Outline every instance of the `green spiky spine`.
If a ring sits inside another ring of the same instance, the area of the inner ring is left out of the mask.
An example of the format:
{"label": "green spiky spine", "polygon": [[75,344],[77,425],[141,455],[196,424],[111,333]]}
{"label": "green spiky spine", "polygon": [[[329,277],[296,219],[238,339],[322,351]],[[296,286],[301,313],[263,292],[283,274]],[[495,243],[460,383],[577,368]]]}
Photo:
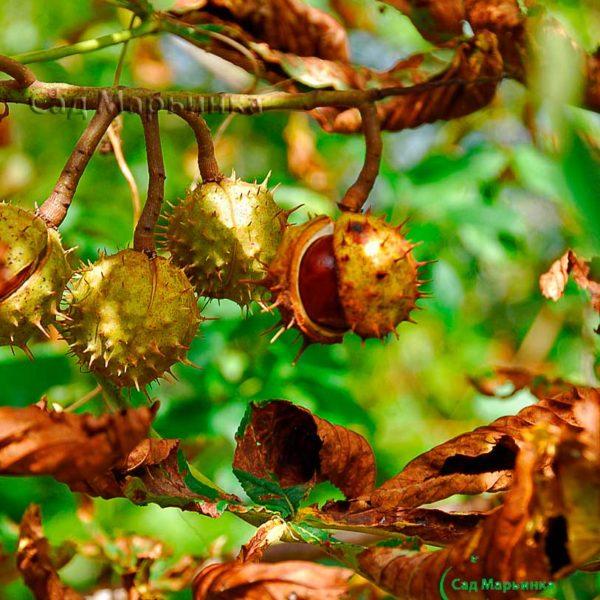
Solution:
{"label": "green spiky spine", "polygon": [[382,219],[369,214],[343,213],[334,224],[334,248],[339,284],[339,295],[347,322],[352,330],[363,338],[381,338],[394,331],[399,323],[408,319],[419,296],[418,265],[412,254],[413,245],[402,236],[399,228],[392,227]]}
{"label": "green spiky spine", "polygon": [[287,213],[279,208],[264,183],[260,185],[248,183],[238,179],[224,179],[217,182],[208,182],[200,185],[175,208],[170,218],[167,230],[167,245],[176,264],[183,268],[199,294],[213,298],[228,298],[243,306],[260,297],[262,290],[249,282],[264,279],[267,264],[274,258],[286,227]]}
{"label": "green spiky spine", "polygon": [[30,212],[8,204],[0,204],[0,241],[4,249],[3,264],[6,280],[22,279],[8,295],[0,300],[0,345],[14,345],[23,347],[36,331],[46,332],[48,325],[54,323],[58,312],[58,303],[72,271],[67,260],[57,231],[48,228],[41,218]]}
{"label": "green spiky spine", "polygon": [[184,360],[198,327],[200,316],[195,293],[183,271],[163,257],[150,258],[142,252],[128,249],[111,256],[102,257],[94,264],[78,273],[72,281],[67,297],[67,320],[63,327],[63,335],[83,365],[121,387],[141,387],[162,376],[177,362]]}

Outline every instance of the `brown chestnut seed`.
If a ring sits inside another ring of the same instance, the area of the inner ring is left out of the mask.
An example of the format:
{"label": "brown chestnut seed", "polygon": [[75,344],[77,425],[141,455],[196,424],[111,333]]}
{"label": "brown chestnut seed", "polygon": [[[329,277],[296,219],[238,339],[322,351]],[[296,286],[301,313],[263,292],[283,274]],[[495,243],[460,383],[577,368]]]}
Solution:
{"label": "brown chestnut seed", "polygon": [[306,312],[311,319],[320,325],[341,331],[347,331],[349,327],[346,321],[338,292],[339,284],[333,245],[333,235],[326,235],[314,241],[306,251],[301,261],[299,273],[299,286],[300,296]]}
{"label": "brown chestnut seed", "polygon": [[306,344],[313,343],[331,344],[341,342],[346,331],[352,331],[362,338],[383,338],[394,332],[400,323],[410,320],[417,300],[421,297],[418,269],[425,263],[419,262],[411,255],[414,245],[401,234],[402,226],[394,227],[383,219],[367,213],[343,213],[335,221],[325,216],[316,217],[304,224],[287,228],[276,256],[269,266],[268,274],[263,283],[272,293],[273,302],[266,310],[278,308],[281,315],[281,327],[274,339],[293,326],[302,333]]}

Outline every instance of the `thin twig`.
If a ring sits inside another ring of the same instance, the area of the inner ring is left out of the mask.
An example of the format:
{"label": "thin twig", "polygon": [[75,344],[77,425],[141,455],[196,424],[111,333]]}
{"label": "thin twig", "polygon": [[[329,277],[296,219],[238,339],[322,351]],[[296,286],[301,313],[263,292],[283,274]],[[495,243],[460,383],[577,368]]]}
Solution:
{"label": "thin twig", "polygon": [[347,191],[339,205],[340,209],[346,211],[359,212],[366,202],[378,175],[381,161],[382,149],[382,139],[376,105],[372,103],[361,106],[360,111],[362,119],[362,126],[366,147],[364,164],[356,181]]}
{"label": "thin twig", "polygon": [[158,111],[147,111],[140,116],[144,127],[149,179],[147,199],[134,233],[134,249],[145,252],[152,257],[156,254],[156,248],[154,236],[154,231],[160,215],[164,194],[165,171],[160,138]]}
{"label": "thin twig", "polygon": [[38,214],[51,226],[57,227],[63,222],[72,201],[80,179],[97,147],[108,128],[119,112],[117,105],[111,101],[101,102],[96,113],[78,141],[62,171],[52,193],[38,210]]}
{"label": "thin twig", "polygon": [[23,89],[32,85],[37,79],[34,73],[29,68],[8,56],[0,55],[0,71],[8,75],[13,78],[18,88]]}
{"label": "thin twig", "polygon": [[160,23],[155,19],[150,19],[143,22],[137,27],[133,29],[127,29],[97,38],[39,51],[34,51],[16,55],[11,57],[23,64],[29,64],[37,62],[44,62],[57,60],[69,56],[93,52],[103,48],[124,43],[135,38],[157,33],[160,29]]}
{"label": "thin twig", "polygon": [[[118,120],[117,118],[108,129],[106,134],[113,151],[117,164],[129,187],[131,196],[133,211],[133,226],[135,227],[140,217],[141,209],[141,205],[138,186],[126,160],[123,150],[120,129],[116,127]],[[113,79],[113,83],[116,87],[120,82],[123,67],[129,45],[129,39],[123,44]],[[137,17],[133,13],[129,25],[130,32]],[[120,118],[122,123],[122,117],[118,117]]]}
{"label": "thin twig", "polygon": [[[125,59],[129,45],[130,38],[123,43],[114,76],[113,81],[113,85],[119,85]],[[128,28],[129,31],[132,31],[134,23],[137,17],[134,13],[130,20]]]}
{"label": "thin twig", "polygon": [[196,138],[198,149],[198,164],[201,177],[203,182],[216,181],[223,179],[223,175],[220,170],[215,155],[215,151],[213,141],[210,130],[202,116],[183,110],[175,109],[177,115],[187,122],[194,132]]}
{"label": "thin twig", "polygon": [[95,388],[81,398],[77,400],[64,409],[65,412],[73,412],[83,406],[88,402],[99,394],[103,389],[101,385],[97,385]]}
{"label": "thin twig", "polygon": [[107,132],[108,137],[114,152],[115,159],[129,187],[131,196],[133,211],[133,222],[135,227],[140,217],[141,209],[141,202],[138,187],[132,172],[129,167],[123,151],[121,138],[111,125]]}
{"label": "thin twig", "polygon": [[162,28],[183,39],[198,48],[205,50],[205,46],[201,44],[191,35],[187,33],[187,29],[200,35],[215,39],[239,52],[242,56],[246,58],[250,64],[254,79],[253,83],[251,84],[252,88],[256,87],[260,79],[262,72],[261,66],[253,52],[245,46],[234,39],[221,33],[207,29],[202,29],[192,24],[188,23],[169,15],[163,15]]}

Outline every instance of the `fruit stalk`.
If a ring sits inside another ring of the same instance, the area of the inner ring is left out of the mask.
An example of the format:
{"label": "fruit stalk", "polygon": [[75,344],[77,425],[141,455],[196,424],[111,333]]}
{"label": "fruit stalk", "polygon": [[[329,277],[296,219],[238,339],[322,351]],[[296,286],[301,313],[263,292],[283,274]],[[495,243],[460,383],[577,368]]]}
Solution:
{"label": "fruit stalk", "polygon": [[362,128],[365,139],[365,161],[356,181],[347,191],[339,204],[341,211],[360,212],[368,198],[379,173],[382,151],[382,140],[379,121],[375,103],[359,106],[362,119]]}
{"label": "fruit stalk", "polygon": [[0,71],[8,75],[14,79],[17,89],[25,89],[32,85],[36,80],[36,76],[28,67],[6,56],[0,54]]}
{"label": "fruit stalk", "polygon": [[134,233],[134,249],[142,251],[151,256],[156,255],[156,246],[154,236],[155,228],[159,218],[164,197],[164,183],[166,178],[160,138],[158,111],[148,110],[141,115],[144,132],[147,156],[149,179],[147,199]]}
{"label": "fruit stalk", "polygon": [[213,141],[210,130],[205,121],[201,116],[179,108],[175,108],[174,112],[189,124],[195,135],[198,148],[198,164],[201,177],[203,182],[219,181],[223,179],[223,175],[220,170],[215,155],[215,151]]}
{"label": "fruit stalk", "polygon": [[90,123],[78,141],[65,165],[51,194],[38,210],[38,214],[48,225],[56,228],[62,223],[66,216],[81,177],[96,149],[110,125],[119,113],[117,105],[113,102],[106,99],[100,105]]}

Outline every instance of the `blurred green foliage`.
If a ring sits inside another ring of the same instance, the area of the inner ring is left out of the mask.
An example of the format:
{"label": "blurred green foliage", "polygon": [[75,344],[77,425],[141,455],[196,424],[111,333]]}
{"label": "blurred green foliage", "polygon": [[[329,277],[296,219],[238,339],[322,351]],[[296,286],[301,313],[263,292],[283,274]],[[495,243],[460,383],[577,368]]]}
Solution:
{"label": "blurred green foliage", "polygon": [[[371,199],[372,209],[398,223],[409,215],[410,239],[422,243],[416,251],[418,259],[437,261],[424,269],[432,299],[422,301],[417,325],[402,324],[398,340],[361,342],[350,335],[339,347],[310,347],[296,367],[290,363],[297,350],[292,332],[271,345],[265,332],[275,319],[254,309],[247,320],[236,306],[225,302],[206,305],[205,316],[219,318],[205,322],[189,356],[202,370],[177,366],[178,381],[154,387],[150,393],[162,403],[155,426],[160,435],[194,441],[196,466],[230,492],[242,492],[231,470],[234,433],[249,401],[283,397],[310,408],[320,416],[364,433],[377,451],[380,481],[392,476],[417,454],[457,434],[533,401],[526,391],[507,401],[480,397],[466,380],[499,364],[517,364],[585,384],[598,384],[600,338],[592,332],[598,323],[585,294],[569,284],[565,298],[552,305],[539,293],[538,278],[569,246],[589,258],[600,249],[599,115],[560,106],[542,92],[551,74],[541,74],[537,95],[528,94],[522,86],[506,81],[491,107],[455,122],[427,125],[415,130],[386,134],[383,168]],[[293,217],[297,222],[314,213],[334,213],[335,202],[355,177],[362,163],[363,145],[361,138],[325,134],[310,124],[331,185],[328,193],[311,190],[293,176],[287,164],[284,136],[288,115],[276,112],[252,117],[236,116],[218,143],[218,157],[224,169],[234,168],[242,178],[261,180],[271,171],[270,185],[280,184],[275,198],[286,209],[303,204]],[[10,106],[10,142],[0,148],[0,197],[27,207],[43,202],[90,114],[36,114],[24,106]],[[56,0],[3,0],[0,7],[0,53],[13,54],[117,31],[127,26],[128,16],[97,0],[73,3]],[[100,248],[112,252],[131,244],[132,208],[128,187],[112,154],[95,156],[81,183],[71,211],[61,230],[66,246],[76,246],[80,260],[94,260]],[[252,528],[227,514],[218,521],[157,506],[136,507],[123,500],[97,501],[96,525],[108,533],[135,532],[158,537],[180,553],[203,554],[222,535],[227,549],[233,550],[248,537]],[[0,348],[0,387],[3,405],[24,406],[46,394],[51,402],[66,406],[93,389],[97,383],[66,355],[63,342],[34,345],[35,362]],[[175,89],[220,90],[241,89],[248,79],[234,67],[211,66],[210,59],[174,38],[163,37],[158,46],[165,62],[149,59],[146,40],[130,44],[121,84],[149,85],[148,80]],[[30,501],[41,503],[48,536],[53,543],[91,535],[75,514],[76,500],[63,486],[48,479],[0,478],[0,540],[7,549],[15,549],[14,526]],[[428,46],[406,19],[390,11],[373,11],[375,31],[350,33],[356,60],[379,68]],[[117,47],[33,67],[40,80],[111,86],[121,48]],[[193,138],[180,119],[163,113],[161,120],[167,177],[167,199],[182,198],[195,173]],[[142,131],[137,116],[123,115],[123,148],[143,196],[147,178]],[[549,3],[589,47],[598,8],[580,2]],[[577,574],[559,586],[557,598],[583,600],[600,595],[600,579],[592,574]],[[94,566],[78,560],[61,573],[70,584],[83,585],[94,577]],[[0,591],[0,598],[29,598],[28,592],[17,582]],[[215,131],[225,117],[210,115],[208,123]],[[85,410],[103,410],[97,397]],[[134,405],[145,400],[132,393]]]}

